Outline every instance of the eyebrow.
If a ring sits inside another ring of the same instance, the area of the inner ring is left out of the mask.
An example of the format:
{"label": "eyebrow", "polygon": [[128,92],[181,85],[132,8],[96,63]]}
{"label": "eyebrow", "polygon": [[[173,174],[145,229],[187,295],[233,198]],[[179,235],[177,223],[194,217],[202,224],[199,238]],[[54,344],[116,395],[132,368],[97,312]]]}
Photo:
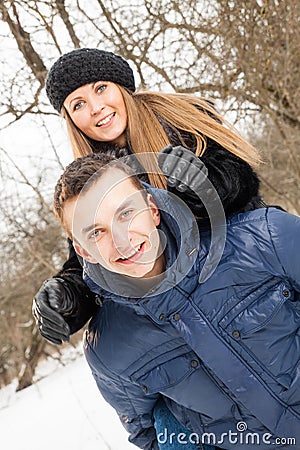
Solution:
{"label": "eyebrow", "polygon": [[[115,215],[119,214],[119,213],[125,209],[130,206],[132,206],[132,199],[123,200],[125,201],[117,208],[114,214]],[[95,228],[97,228],[103,226],[99,223],[94,223],[82,229],[81,231],[83,234],[87,233]]]}
{"label": "eyebrow", "polygon": [[125,209],[130,206],[132,206],[132,199],[126,199],[128,200],[124,200],[124,202],[119,206],[115,212],[114,216],[118,214]]}
{"label": "eyebrow", "polygon": [[[80,95],[76,97],[71,99],[69,103],[69,107],[70,107],[73,101],[77,100],[82,98],[82,96]],[[88,83],[92,85],[92,88],[94,88],[94,87],[97,82],[91,82],[93,83]]]}
{"label": "eyebrow", "polygon": [[77,97],[71,99],[69,103],[69,108],[73,102],[77,100],[83,98],[81,96],[77,96]]}
{"label": "eyebrow", "polygon": [[92,224],[86,227],[81,230],[82,233],[85,234],[87,233],[95,228],[101,227],[101,224],[95,223],[93,224]]}

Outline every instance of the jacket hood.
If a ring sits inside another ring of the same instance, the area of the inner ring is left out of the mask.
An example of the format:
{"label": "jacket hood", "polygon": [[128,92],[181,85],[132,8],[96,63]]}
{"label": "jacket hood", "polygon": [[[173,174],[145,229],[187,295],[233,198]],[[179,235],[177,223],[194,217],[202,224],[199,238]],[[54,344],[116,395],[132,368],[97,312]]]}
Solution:
{"label": "jacket hood", "polygon": [[200,243],[198,226],[194,217],[191,211],[182,200],[168,191],[155,188],[145,183],[143,183],[146,188],[148,193],[151,194],[160,212],[161,217],[161,221],[158,227],[160,234],[161,243],[163,247],[166,261],[166,268],[163,276],[155,277],[148,279],[138,279],[114,273],[106,269],[99,264],[94,264],[84,261],[84,278],[90,289],[105,297],[109,297],[140,298],[145,296],[161,294],[180,282],[192,268],[197,258]]}

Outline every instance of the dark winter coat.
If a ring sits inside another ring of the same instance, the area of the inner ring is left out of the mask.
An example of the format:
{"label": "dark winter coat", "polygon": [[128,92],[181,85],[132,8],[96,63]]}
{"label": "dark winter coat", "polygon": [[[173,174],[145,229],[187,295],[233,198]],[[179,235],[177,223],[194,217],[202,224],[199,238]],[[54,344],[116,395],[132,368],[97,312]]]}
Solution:
{"label": "dark winter coat", "polygon": [[[182,424],[196,433],[214,433],[216,445],[229,450],[283,448],[273,440],[278,437],[293,438],[300,443],[300,373],[299,358],[300,336],[300,275],[299,262],[300,240],[300,218],[274,208],[263,208],[233,216],[227,220],[225,247],[216,269],[204,283],[199,283],[199,277],[209,253],[211,233],[206,227],[200,228],[200,248],[195,252],[196,231],[191,219],[182,208],[176,209],[166,192],[151,188],[151,192],[159,207],[164,211],[174,208],[170,217],[163,212],[161,227],[167,236],[166,254],[168,271],[163,281],[147,295],[140,298],[130,298],[115,293],[116,286],[126,292],[126,281],[122,284],[107,271],[98,265],[86,264],[85,279],[89,287],[106,299],[91,322],[85,338],[85,354],[102,395],[117,411],[130,436],[130,440],[143,449],[156,449],[157,445],[152,417],[154,405],[160,393],[164,395],[169,408]],[[170,218],[174,214],[183,233],[178,236],[178,228]],[[229,433],[237,433],[238,440],[233,443]],[[219,236],[224,230],[224,226],[219,225]],[[239,424],[249,429],[242,432]]]}

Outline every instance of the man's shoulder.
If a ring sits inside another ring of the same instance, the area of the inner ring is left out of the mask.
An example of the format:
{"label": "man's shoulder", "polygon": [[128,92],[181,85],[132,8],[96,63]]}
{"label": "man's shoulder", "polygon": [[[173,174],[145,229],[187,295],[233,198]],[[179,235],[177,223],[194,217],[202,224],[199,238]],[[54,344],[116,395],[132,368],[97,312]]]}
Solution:
{"label": "man's shoulder", "polygon": [[[299,238],[300,234],[300,217],[292,214],[276,207],[268,207],[266,208],[261,208],[234,216],[228,219],[227,224],[227,237],[232,245],[240,245],[243,247],[252,248],[253,251],[260,253],[261,251],[266,255],[267,252],[273,253],[275,249],[282,248],[291,249],[291,241],[294,247],[300,246]],[[251,241],[253,247],[248,247]]]}
{"label": "man's shoulder", "polygon": [[269,207],[259,208],[253,210],[241,213],[239,213],[229,217],[227,220],[227,226],[232,227],[245,224],[250,223],[251,221],[255,227],[255,222],[259,227],[259,223],[270,222],[279,222],[289,220],[289,218],[293,218],[298,217],[291,214],[279,207],[271,206],[267,206]]}

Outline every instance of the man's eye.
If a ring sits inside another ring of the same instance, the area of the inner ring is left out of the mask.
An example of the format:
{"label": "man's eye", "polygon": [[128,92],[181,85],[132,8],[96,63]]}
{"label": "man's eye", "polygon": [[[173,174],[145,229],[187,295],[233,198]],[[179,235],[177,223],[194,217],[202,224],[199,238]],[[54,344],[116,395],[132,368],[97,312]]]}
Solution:
{"label": "man's eye", "polygon": [[133,213],[133,209],[129,209],[131,210],[127,210],[122,213],[121,216],[122,219],[126,219],[130,217],[131,217],[132,213]]}
{"label": "man's eye", "polygon": [[94,230],[89,236],[90,239],[94,239],[100,236],[101,232],[100,230]]}

